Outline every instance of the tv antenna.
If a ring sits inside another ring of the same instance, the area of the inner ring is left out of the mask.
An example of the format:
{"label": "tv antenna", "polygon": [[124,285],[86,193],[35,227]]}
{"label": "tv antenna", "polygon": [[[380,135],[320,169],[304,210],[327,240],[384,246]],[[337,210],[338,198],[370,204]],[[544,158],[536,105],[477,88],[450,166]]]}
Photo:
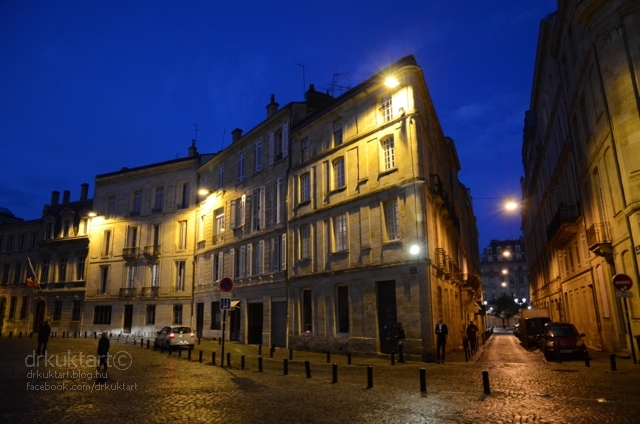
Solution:
{"label": "tv antenna", "polygon": [[194,128],[195,126],[195,130],[194,143],[197,139],[197,134],[199,130],[198,131],[198,126],[197,124],[193,124]]}
{"label": "tv antenna", "polygon": [[337,84],[338,77],[341,75],[345,75],[350,73],[349,72],[345,72],[339,73],[336,71],[333,75],[330,91],[331,91],[331,96],[335,98],[335,92],[337,88],[340,92],[341,95],[344,91],[349,89],[350,87]]}
{"label": "tv antenna", "polygon": [[306,85],[305,74],[305,65],[303,64],[296,63],[295,65],[299,66],[302,68],[303,86],[303,99],[305,96]]}

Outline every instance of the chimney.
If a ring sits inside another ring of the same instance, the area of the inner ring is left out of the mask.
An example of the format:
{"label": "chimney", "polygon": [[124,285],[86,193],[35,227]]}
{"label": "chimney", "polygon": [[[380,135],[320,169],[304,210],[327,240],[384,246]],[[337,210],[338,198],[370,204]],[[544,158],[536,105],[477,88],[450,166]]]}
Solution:
{"label": "chimney", "polygon": [[271,103],[266,106],[267,110],[267,118],[271,117],[274,114],[278,111],[278,108],[279,104],[275,102],[275,95],[271,93]]}
{"label": "chimney", "polygon": [[53,190],[55,191],[52,191],[51,202],[51,206],[57,206],[59,202],[59,199],[60,193],[61,192]]}
{"label": "chimney", "polygon": [[64,190],[63,195],[63,204],[69,203],[70,199],[70,191],[68,190]]}
{"label": "chimney", "polygon": [[197,149],[195,145],[196,141],[194,138],[192,141],[192,145],[189,147],[188,152],[188,156],[191,157],[195,156],[198,154]]}
{"label": "chimney", "polygon": [[235,142],[241,138],[243,130],[238,128],[237,128],[232,131],[232,143]]}
{"label": "chimney", "polygon": [[80,201],[82,201],[87,200],[89,184],[85,183],[83,183],[82,185],[81,183]]}

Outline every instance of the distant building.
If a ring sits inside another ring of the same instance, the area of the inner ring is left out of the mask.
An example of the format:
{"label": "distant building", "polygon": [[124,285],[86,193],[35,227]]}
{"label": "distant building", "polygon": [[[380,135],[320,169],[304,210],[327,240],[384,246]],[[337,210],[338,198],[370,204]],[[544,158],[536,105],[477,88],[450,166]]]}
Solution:
{"label": "distant building", "polygon": [[532,303],[538,308],[547,308],[553,320],[572,321],[585,336],[586,345],[609,352],[621,351],[630,352],[630,341],[621,298],[617,297],[611,278],[618,273],[628,274],[635,283],[627,300],[632,335],[640,333],[640,315],[638,254],[640,250],[640,98],[638,86],[640,63],[640,2],[633,0],[564,0],[558,2],[558,10],[541,21],[530,106],[525,117],[522,157],[524,163],[522,224],[529,267]]}

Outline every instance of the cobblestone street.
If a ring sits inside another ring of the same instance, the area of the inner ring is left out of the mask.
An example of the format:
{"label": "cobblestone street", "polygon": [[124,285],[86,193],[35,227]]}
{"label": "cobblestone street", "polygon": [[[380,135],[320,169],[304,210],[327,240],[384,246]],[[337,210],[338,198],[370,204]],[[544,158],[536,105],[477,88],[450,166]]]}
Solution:
{"label": "cobblestone street", "polygon": [[[230,354],[231,366],[220,367],[221,347],[217,342],[204,341],[193,350],[191,360],[187,360],[187,352],[161,352],[137,343],[112,340],[110,352],[112,356],[106,384],[96,383],[95,353],[97,340],[81,338],[54,338],[50,340],[47,357],[34,363],[35,338],[0,338],[0,389],[3,400],[0,415],[0,422],[59,422],[188,421],[222,423],[606,423],[640,423],[640,367],[628,359],[617,358],[617,371],[612,373],[608,355],[593,352],[590,368],[582,361],[547,363],[538,352],[529,352],[509,341],[510,334],[495,334],[468,363],[459,352],[450,355],[450,362],[443,365],[414,362],[392,365],[389,359],[353,357],[349,366],[346,355],[332,355],[328,364],[326,354],[295,351],[288,365],[288,375],[284,375],[284,359],[289,357],[289,350],[277,349],[271,358],[267,347],[262,350],[262,373],[258,368],[258,346],[226,343],[224,355]],[[486,361],[499,348],[529,358],[530,362]],[[420,391],[420,368],[426,369],[427,394]],[[484,394],[482,375],[483,370],[488,371],[491,394]],[[368,365],[372,369],[373,387],[368,389]],[[332,363],[337,363],[337,383],[333,384]],[[310,362],[311,379],[306,377],[305,360]],[[216,366],[211,366],[212,352],[216,352]],[[245,369],[241,369],[241,355],[245,356]],[[199,363],[199,350],[203,352],[203,363]]]}

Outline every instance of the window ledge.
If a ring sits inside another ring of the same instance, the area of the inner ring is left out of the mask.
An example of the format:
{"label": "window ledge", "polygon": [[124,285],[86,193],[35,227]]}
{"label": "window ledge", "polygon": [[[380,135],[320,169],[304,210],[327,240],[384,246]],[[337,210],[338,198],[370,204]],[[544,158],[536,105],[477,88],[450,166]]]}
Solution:
{"label": "window ledge", "polygon": [[381,177],[394,173],[398,171],[398,168],[396,167],[391,169],[390,169],[379,172],[379,177]]}
{"label": "window ledge", "polygon": [[399,239],[395,240],[388,240],[383,242],[382,244],[386,246],[390,245],[401,244],[402,244],[402,241]]}
{"label": "window ledge", "polygon": [[345,250],[338,251],[334,251],[329,254],[333,255],[342,255],[347,254],[349,253],[349,249],[345,249]]}
{"label": "window ledge", "polygon": [[338,188],[336,188],[330,191],[329,194],[334,194],[345,191],[346,189],[346,184],[345,186]]}
{"label": "window ledge", "polygon": [[311,203],[311,202],[310,198],[309,200],[306,200],[299,202],[297,206],[300,207],[305,206]]}

